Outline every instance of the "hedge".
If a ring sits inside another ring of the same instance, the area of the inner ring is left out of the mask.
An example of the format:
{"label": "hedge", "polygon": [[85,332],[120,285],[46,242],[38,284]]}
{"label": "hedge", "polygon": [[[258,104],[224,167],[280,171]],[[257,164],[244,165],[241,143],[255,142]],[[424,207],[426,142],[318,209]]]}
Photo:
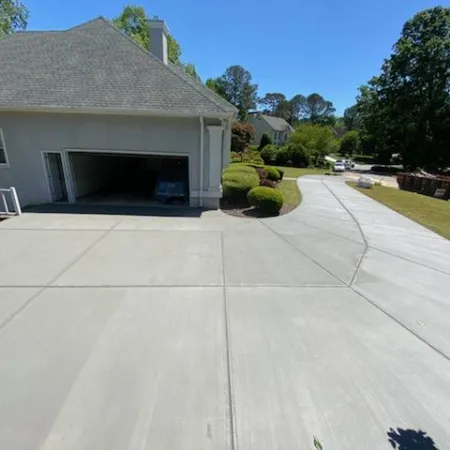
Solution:
{"label": "hedge", "polygon": [[247,203],[247,193],[253,188],[259,186],[259,177],[255,169],[247,166],[239,166],[237,167],[230,167],[223,172],[222,179],[223,196],[225,200],[240,204],[241,203]]}
{"label": "hedge", "polygon": [[281,179],[281,177],[280,173],[277,168],[271,166],[267,166],[265,169],[267,172],[267,177],[269,180],[276,181],[280,181]]}
{"label": "hedge", "polygon": [[247,195],[248,202],[254,207],[262,212],[269,214],[275,214],[279,212],[283,204],[283,198],[281,193],[275,189],[269,187],[263,186],[259,186],[261,187],[256,187],[250,190]]}
{"label": "hedge", "polygon": [[278,151],[276,147],[272,145],[267,145],[261,150],[260,155],[263,160],[265,164],[270,164],[275,163],[277,152]]}

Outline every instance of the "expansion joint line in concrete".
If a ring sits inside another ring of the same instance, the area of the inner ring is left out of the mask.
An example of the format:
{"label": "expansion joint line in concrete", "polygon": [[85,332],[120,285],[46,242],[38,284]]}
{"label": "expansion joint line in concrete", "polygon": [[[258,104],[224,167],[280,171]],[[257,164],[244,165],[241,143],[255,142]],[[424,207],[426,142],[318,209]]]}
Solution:
{"label": "expansion joint line in concrete", "polygon": [[363,261],[366,255],[369,248],[368,242],[365,236],[361,226],[359,222],[352,212],[348,208],[328,186],[322,178],[321,181],[323,185],[331,194],[335,199],[344,209],[349,215],[357,226],[364,243],[364,250],[362,255],[358,263],[349,285],[351,287],[355,282],[357,276],[361,267]]}
{"label": "expansion joint line in concrete", "polygon": [[311,261],[317,266],[319,267],[341,283],[347,286],[347,283],[346,283],[322,265],[316,261],[310,256],[306,253],[301,250],[290,242],[285,237],[274,230],[260,219],[256,219],[264,226],[270,231],[282,240],[296,251]]}
{"label": "expansion joint line in concrete", "polygon": [[[361,227],[357,219],[345,205],[336,195],[324,182],[322,178],[322,183],[326,188],[341,205],[353,219],[357,225],[365,244],[365,250],[360,260],[351,282],[348,287],[360,297],[383,313],[396,323],[434,351],[448,361],[450,361],[450,357],[437,347],[432,344],[422,337],[414,330],[403,323],[376,303],[355,289],[353,285],[367,251],[369,249],[369,245],[365,237]],[[413,263],[420,265],[422,264],[407,260]],[[399,257],[399,258],[408,260],[405,258]],[[379,252],[381,250],[375,249]],[[384,252],[389,254],[389,252]],[[391,255],[394,256],[398,255]]]}
{"label": "expansion joint line in concrete", "polygon": [[79,255],[67,266],[54,277],[47,285],[42,287],[25,303],[17,310],[13,313],[4,321],[0,325],[0,330],[1,330],[10,324],[14,320],[26,309],[36,300],[45,289],[54,283],[66,272],[84,256],[96,245],[110,233],[114,228],[113,226],[112,228],[108,230],[98,238],[91,244]]}
{"label": "expansion joint line in concrete", "polygon": [[232,365],[232,351],[231,340],[230,325],[228,309],[227,294],[226,281],[225,260],[224,247],[223,232],[220,232],[221,244],[222,272],[223,281],[222,282],[224,309],[225,346],[226,354],[227,380],[227,391],[228,413],[230,437],[231,450],[238,450],[237,438],[236,417],[235,403],[234,400]]}

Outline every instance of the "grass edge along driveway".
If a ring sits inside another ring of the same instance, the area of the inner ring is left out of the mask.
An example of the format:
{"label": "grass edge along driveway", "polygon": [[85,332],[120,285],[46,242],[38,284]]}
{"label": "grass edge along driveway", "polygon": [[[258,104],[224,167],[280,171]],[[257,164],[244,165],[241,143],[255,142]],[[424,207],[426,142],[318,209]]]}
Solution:
{"label": "grass edge along driveway", "polygon": [[374,186],[370,189],[358,188],[355,182],[349,181],[347,184],[358,191],[422,225],[447,239],[450,239],[450,202],[416,193],[382,186]]}

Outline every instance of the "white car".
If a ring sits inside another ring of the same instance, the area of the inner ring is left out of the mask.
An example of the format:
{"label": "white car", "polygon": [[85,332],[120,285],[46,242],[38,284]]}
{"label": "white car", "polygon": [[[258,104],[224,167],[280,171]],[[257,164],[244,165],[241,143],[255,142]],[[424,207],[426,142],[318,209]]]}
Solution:
{"label": "white car", "polygon": [[345,167],[348,171],[349,170],[355,167],[355,165],[351,159],[345,161]]}
{"label": "white car", "polygon": [[336,161],[334,164],[333,171],[336,172],[344,172],[345,170],[345,163],[342,161]]}

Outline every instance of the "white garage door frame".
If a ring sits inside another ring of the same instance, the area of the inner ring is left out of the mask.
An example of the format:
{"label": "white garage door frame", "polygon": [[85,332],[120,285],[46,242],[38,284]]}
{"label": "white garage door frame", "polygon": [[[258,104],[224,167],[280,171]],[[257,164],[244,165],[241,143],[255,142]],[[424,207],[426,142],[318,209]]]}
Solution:
{"label": "white garage door frame", "polygon": [[69,157],[71,153],[109,154],[114,154],[124,156],[134,155],[145,156],[156,156],[179,157],[183,157],[188,159],[188,181],[190,185],[190,155],[187,153],[160,152],[133,151],[94,149],[75,149],[69,148],[61,151],[62,154],[63,164],[66,168],[64,172],[66,179],[66,184],[68,192],[68,203],[76,203],[77,194],[76,189],[76,185],[74,181],[72,164]]}
{"label": "white garage door frame", "polygon": [[53,203],[53,196],[52,189],[50,185],[48,168],[46,161],[46,155],[51,154],[56,154],[60,155],[63,171],[63,175],[66,186],[67,192],[67,200],[69,203],[73,203],[71,200],[72,191],[71,193],[71,186],[69,185],[69,181],[71,177],[71,168],[67,157],[62,150],[41,150],[41,156],[42,160],[44,169],[46,183],[48,191],[49,201]]}

